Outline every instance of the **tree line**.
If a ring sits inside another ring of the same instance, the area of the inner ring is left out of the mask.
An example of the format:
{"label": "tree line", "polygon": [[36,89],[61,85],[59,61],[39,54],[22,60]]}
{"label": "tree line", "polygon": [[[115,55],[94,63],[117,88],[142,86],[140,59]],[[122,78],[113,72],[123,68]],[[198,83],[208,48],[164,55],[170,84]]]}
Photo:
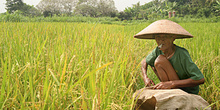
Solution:
{"label": "tree line", "polygon": [[36,6],[36,7],[28,5],[21,0],[6,0],[6,9],[9,14],[14,13],[14,12],[19,10],[23,15],[32,17],[44,15],[44,17],[51,17],[55,15],[58,16],[69,16],[78,15],[94,17],[101,17],[106,16],[115,17],[117,12],[115,5],[113,0],[41,0]]}
{"label": "tree line", "polygon": [[75,15],[94,17],[116,17],[121,20],[135,20],[160,18],[164,18],[168,17],[168,12],[175,12],[177,17],[194,17],[199,18],[204,17],[208,18],[209,17],[218,17],[219,19],[220,13],[220,4],[219,0],[153,0],[141,6],[140,3],[135,4],[131,7],[129,7],[124,10],[119,12],[116,8],[113,0],[41,0],[36,7],[28,5],[21,0],[6,0],[6,7],[7,13],[12,14],[18,11],[23,15],[31,17],[42,16],[46,17],[61,16],[77,16]]}
{"label": "tree line", "polygon": [[128,20],[135,19],[147,19],[160,18],[164,18],[168,17],[168,13],[171,12],[175,12],[177,17],[189,17],[193,18],[193,17],[197,18],[206,17],[206,18],[211,17],[219,17],[220,15],[220,2],[217,0],[154,0],[150,2],[143,5],[140,5],[140,3],[135,4],[131,7],[127,8],[122,12],[119,12],[119,18]]}

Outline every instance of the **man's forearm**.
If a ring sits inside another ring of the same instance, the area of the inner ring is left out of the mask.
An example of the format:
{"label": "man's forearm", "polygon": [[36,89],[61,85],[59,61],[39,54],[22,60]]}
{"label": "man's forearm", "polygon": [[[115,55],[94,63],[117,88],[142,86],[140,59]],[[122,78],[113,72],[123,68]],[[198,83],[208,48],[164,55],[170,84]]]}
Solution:
{"label": "man's forearm", "polygon": [[190,78],[189,79],[179,80],[170,81],[172,82],[172,84],[176,87],[174,88],[187,87],[193,87],[204,83],[204,78],[199,80],[194,80]]}
{"label": "man's forearm", "polygon": [[145,60],[142,60],[141,64],[142,63],[141,71],[142,70],[143,79],[145,80],[147,77],[148,79],[147,74],[147,64]]}

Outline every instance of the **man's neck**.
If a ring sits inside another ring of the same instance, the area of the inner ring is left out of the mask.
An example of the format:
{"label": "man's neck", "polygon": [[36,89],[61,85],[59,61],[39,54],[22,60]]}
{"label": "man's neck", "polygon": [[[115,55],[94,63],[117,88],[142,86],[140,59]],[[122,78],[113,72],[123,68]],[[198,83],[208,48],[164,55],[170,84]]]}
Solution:
{"label": "man's neck", "polygon": [[175,45],[173,44],[170,49],[169,47],[167,50],[163,51],[163,52],[167,59],[171,58],[175,52]]}

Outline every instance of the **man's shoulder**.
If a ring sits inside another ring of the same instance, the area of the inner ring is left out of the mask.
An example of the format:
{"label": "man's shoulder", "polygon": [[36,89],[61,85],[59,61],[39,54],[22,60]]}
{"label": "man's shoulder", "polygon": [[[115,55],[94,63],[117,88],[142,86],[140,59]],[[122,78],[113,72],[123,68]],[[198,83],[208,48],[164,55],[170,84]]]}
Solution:
{"label": "man's shoulder", "polygon": [[176,45],[176,50],[178,54],[178,56],[179,54],[181,58],[186,58],[190,57],[188,50],[183,47],[177,46]]}
{"label": "man's shoulder", "polygon": [[185,51],[186,51],[188,50],[183,47],[176,45],[175,45],[177,49]]}
{"label": "man's shoulder", "polygon": [[183,47],[177,46],[176,44],[176,50],[179,52],[183,53],[187,53],[188,54],[189,53],[188,50]]}

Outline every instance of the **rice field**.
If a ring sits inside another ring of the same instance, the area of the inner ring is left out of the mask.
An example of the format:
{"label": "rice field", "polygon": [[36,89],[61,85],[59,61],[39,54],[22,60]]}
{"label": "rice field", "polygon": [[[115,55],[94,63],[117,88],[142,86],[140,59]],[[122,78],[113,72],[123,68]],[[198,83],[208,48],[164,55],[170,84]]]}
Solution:
{"label": "rice field", "polygon": [[[0,103],[0,109],[85,109],[96,110],[115,109],[132,110],[133,101],[132,94],[137,90],[144,87],[141,74],[140,63],[143,58],[152,50],[157,46],[154,40],[148,40],[134,39],[133,36],[150,24],[148,23],[133,25],[115,25],[84,23],[52,23],[48,22],[18,23],[7,23],[1,22],[0,25]],[[175,40],[175,44],[186,48],[189,52],[193,60],[201,70],[205,77],[205,84],[200,86],[200,95],[208,101],[213,110],[219,110],[220,106],[220,56],[219,52],[220,36],[220,23],[181,23],[179,24],[196,37],[192,39]],[[157,83],[159,82],[151,69],[147,72],[153,80]]]}

